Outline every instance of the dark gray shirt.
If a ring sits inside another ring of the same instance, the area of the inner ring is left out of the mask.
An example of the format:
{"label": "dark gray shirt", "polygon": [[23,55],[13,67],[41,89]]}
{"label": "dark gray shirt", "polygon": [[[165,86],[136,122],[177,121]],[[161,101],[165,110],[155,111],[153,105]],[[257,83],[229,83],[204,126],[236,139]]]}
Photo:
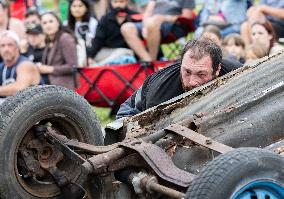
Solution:
{"label": "dark gray shirt", "polygon": [[156,2],[153,14],[170,15],[179,15],[182,13],[182,9],[186,8],[190,9],[194,9],[195,7],[195,0],[153,0]]}

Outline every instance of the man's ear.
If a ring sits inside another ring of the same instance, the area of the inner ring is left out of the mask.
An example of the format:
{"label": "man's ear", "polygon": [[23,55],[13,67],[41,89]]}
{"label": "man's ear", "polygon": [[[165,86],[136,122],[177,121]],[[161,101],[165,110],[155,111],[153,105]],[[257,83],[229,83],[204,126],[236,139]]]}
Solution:
{"label": "man's ear", "polygon": [[218,77],[220,73],[221,69],[221,64],[220,62],[215,73],[215,77]]}

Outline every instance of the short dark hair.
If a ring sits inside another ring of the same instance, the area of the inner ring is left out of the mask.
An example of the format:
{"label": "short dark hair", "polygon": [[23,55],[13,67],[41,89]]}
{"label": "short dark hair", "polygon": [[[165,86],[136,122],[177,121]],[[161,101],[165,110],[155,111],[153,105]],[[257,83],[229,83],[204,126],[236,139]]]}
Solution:
{"label": "short dark hair", "polygon": [[234,42],[236,46],[242,46],[240,47],[245,48],[245,44],[240,34],[236,33],[232,33],[228,35],[224,38],[223,45],[226,46],[227,46],[230,40],[232,39]]}
{"label": "short dark hair", "polygon": [[211,57],[212,63],[212,67],[214,72],[217,71],[218,67],[222,60],[222,51],[220,47],[215,42],[210,39],[206,38],[202,38],[200,39],[194,39],[189,41],[184,47],[181,53],[181,60],[179,61],[182,61],[186,52],[187,52],[190,50],[192,53],[192,58],[199,60],[200,59],[207,55],[208,55]]}

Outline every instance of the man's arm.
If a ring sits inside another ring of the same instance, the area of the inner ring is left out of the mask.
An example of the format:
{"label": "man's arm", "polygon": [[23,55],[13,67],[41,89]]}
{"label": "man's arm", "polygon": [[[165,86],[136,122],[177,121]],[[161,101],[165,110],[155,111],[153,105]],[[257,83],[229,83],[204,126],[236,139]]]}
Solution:
{"label": "man's arm", "polygon": [[284,8],[276,8],[265,5],[260,5],[257,9],[265,15],[267,15],[275,17],[282,19],[284,19]]}
{"label": "man's arm", "polygon": [[133,96],[131,96],[122,104],[121,105],[116,116],[116,119],[119,119],[125,117],[129,117],[137,114],[143,111],[141,105],[141,100],[142,102],[141,96],[142,88],[140,88],[131,95]]}
{"label": "man's arm", "polygon": [[16,70],[17,76],[16,81],[10,84],[4,86],[0,86],[0,96],[9,96],[13,95],[17,92],[32,85],[34,85],[39,84],[40,80],[40,75],[38,70],[35,65],[32,62],[26,61],[24,62],[23,62],[18,66]]}

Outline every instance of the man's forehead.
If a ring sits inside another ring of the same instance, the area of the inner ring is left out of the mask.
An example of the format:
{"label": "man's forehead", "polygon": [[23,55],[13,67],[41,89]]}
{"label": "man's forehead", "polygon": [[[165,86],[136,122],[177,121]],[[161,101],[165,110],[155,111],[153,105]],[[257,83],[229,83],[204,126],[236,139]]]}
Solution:
{"label": "man's forehead", "polygon": [[204,68],[208,67],[212,68],[212,60],[210,56],[211,55],[206,55],[196,58],[192,52],[188,51],[185,55],[182,61],[182,66],[186,68],[193,68],[191,67],[198,68]]}
{"label": "man's forehead", "polygon": [[9,37],[3,36],[0,40],[0,44],[12,44],[17,45],[15,40]]}

